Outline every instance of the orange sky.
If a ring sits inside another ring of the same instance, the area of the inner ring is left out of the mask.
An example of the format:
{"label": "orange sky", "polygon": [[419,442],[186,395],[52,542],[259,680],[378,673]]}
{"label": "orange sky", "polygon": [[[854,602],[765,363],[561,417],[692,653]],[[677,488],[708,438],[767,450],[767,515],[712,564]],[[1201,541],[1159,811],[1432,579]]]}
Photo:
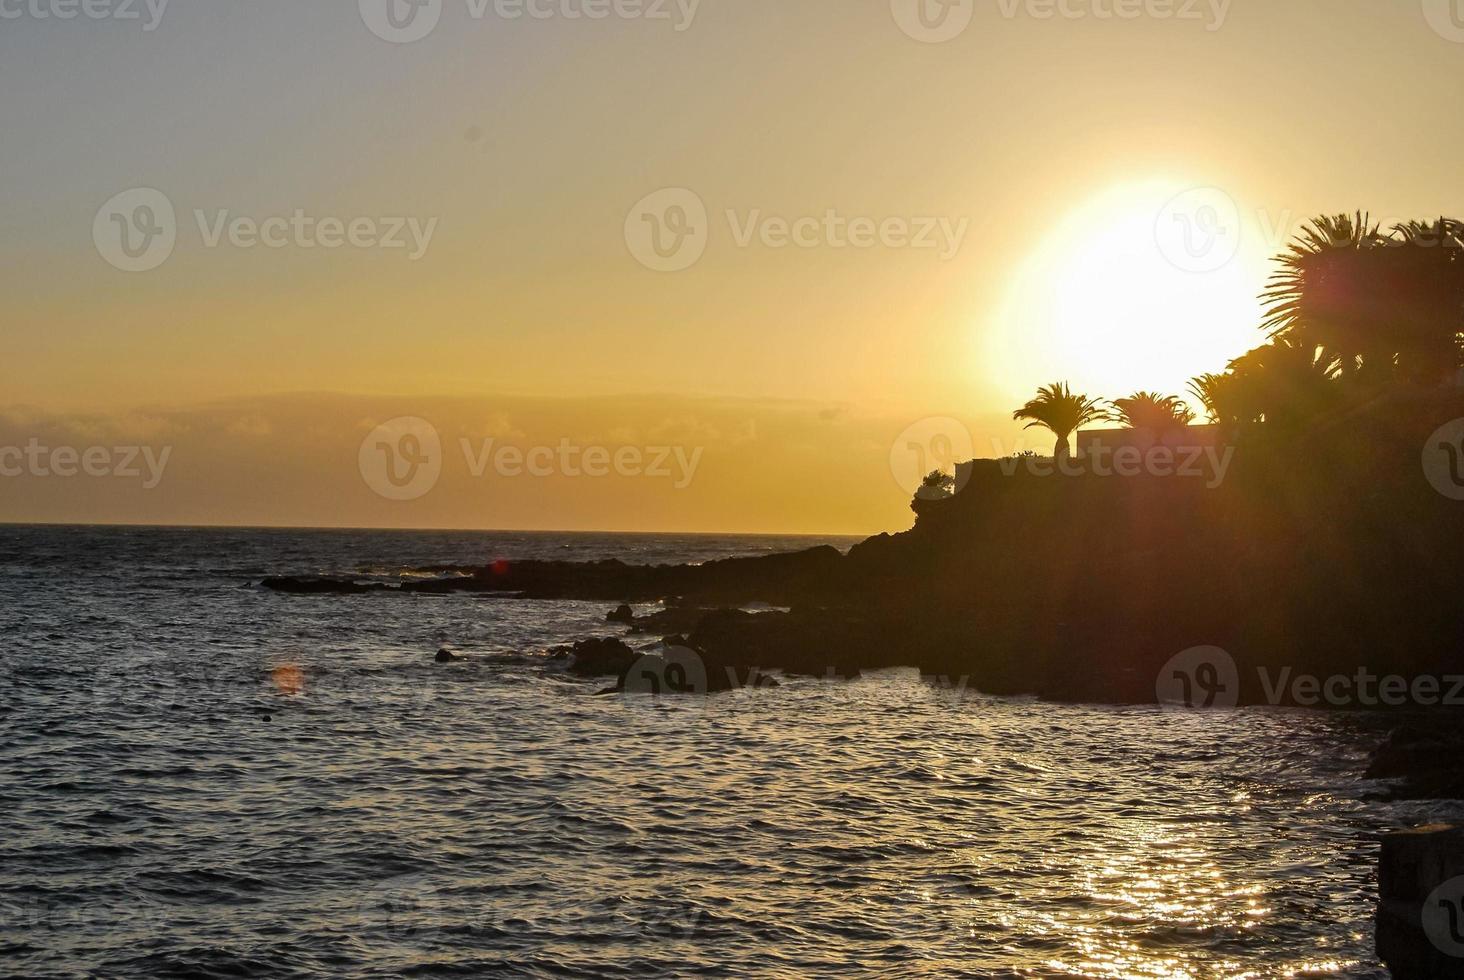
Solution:
{"label": "orange sky", "polygon": [[[924,43],[902,28],[902,2],[701,2],[692,21],[473,18],[463,3],[446,1],[436,31],[408,45],[381,40],[350,4],[247,7],[211,1],[169,8],[156,27],[21,18],[0,33],[0,65],[35,96],[0,106],[3,213],[0,450],[41,435],[75,442],[169,439],[176,450],[161,486],[134,494],[97,477],[0,476],[0,520],[133,520],[226,523],[866,532],[907,524],[906,494],[889,461],[903,430],[933,416],[959,419],[979,454],[1018,447],[1009,412],[1037,385],[1062,378],[1099,397],[1145,388],[1171,391],[1253,345],[1266,260],[1306,216],[1361,207],[1388,219],[1452,210],[1462,138],[1451,130],[1464,47],[1428,5],[1320,2],[1197,4],[1198,16],[1103,17],[1112,4],[1071,1],[1049,18],[1041,2],[973,4],[969,26],[943,43]],[[671,490],[634,476],[454,479],[460,439],[490,421],[529,448],[570,439],[618,446],[676,440],[705,459],[689,488]],[[371,427],[398,416],[428,418],[448,436],[441,483],[417,501],[385,501],[365,486],[355,456]],[[158,190],[175,212],[173,249],[155,269],[128,273],[107,260],[108,202],[134,187]],[[636,236],[636,203],[665,188],[686,189],[701,208],[697,260],[679,271],[653,271]],[[421,247],[321,246],[291,229],[273,246],[251,243],[250,226],[299,213],[383,236],[398,217],[433,230]],[[886,231],[865,247],[848,243],[853,222]]]}

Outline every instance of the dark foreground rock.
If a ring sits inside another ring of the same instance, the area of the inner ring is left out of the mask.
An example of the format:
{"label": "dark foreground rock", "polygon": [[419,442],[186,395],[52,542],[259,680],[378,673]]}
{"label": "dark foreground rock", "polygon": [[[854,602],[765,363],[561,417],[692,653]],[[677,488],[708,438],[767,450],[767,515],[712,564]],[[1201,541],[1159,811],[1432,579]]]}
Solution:
{"label": "dark foreground rock", "polygon": [[741,606],[758,600],[784,605],[824,594],[830,578],[841,566],[843,557],[837,549],[826,546],[799,552],[722,560],[696,565],[631,565],[614,559],[596,562],[540,561],[496,561],[486,566],[435,566],[413,570],[443,577],[408,579],[398,584],[362,583],[348,577],[268,577],[261,584],[267,589],[293,595],[361,594],[434,595],[469,593],[539,599],[570,599],[625,602],[651,602],[669,598],[693,598],[706,605]]}
{"label": "dark foreground rock", "polygon": [[1383,838],[1378,878],[1379,898],[1376,921],[1376,950],[1396,980],[1456,980],[1464,977],[1464,830],[1442,825],[1390,834]]}
{"label": "dark foreground rock", "polygon": [[593,677],[615,675],[623,675],[637,659],[637,653],[621,640],[613,638],[597,638],[580,641],[568,650],[573,657],[568,671],[578,676]]}
{"label": "dark foreground rock", "polygon": [[1385,797],[1392,800],[1441,799],[1464,799],[1464,719],[1452,711],[1427,720],[1415,720],[1394,729],[1376,752],[1366,774],[1367,778],[1400,780]]}
{"label": "dark foreground rock", "polygon": [[[636,566],[618,562],[497,561],[483,566],[424,569],[443,575],[391,584],[305,578],[269,578],[267,588],[294,595],[472,595],[666,604],[665,612],[633,620],[632,629],[651,636],[681,635],[713,671],[753,669],[843,678],[880,667],[907,666],[994,695],[1030,694],[1054,700],[1135,703],[1166,701],[1163,685],[1176,685],[1203,705],[1292,705],[1320,708],[1437,708],[1464,668],[1464,504],[1434,488],[1419,461],[1438,427],[1464,415],[1463,394],[1382,400],[1305,430],[1252,432],[1239,438],[1226,472],[1061,475],[1030,470],[1019,461],[977,460],[960,466],[955,496],[914,502],[915,527],[867,539],[844,555],[830,548],[685,566]],[[1379,703],[1380,683],[1327,682],[1364,675],[1397,679],[1407,697]],[[630,662],[619,649],[584,668],[619,676]],[[753,614],[734,611],[757,601],[788,611]],[[1181,659],[1202,648],[1220,653],[1199,666]],[[1445,772],[1430,792],[1458,792]]]}
{"label": "dark foreground rock", "polygon": [[636,617],[630,626],[633,633],[661,637],[692,632],[708,614],[718,611],[717,607],[696,604],[672,603],[664,608],[648,614]]}
{"label": "dark foreground rock", "polygon": [[265,578],[260,584],[267,589],[291,595],[354,595],[390,592],[391,588],[383,583],[360,583],[350,579],[339,579],[316,577],[303,577],[287,576]]}
{"label": "dark foreground rock", "polygon": [[739,689],[761,689],[779,687],[777,680],[756,667],[745,667],[723,662],[711,662],[697,650],[678,643],[660,645],[642,653],[620,676],[615,687],[599,693],[642,694],[652,696],[694,696],[719,694]]}

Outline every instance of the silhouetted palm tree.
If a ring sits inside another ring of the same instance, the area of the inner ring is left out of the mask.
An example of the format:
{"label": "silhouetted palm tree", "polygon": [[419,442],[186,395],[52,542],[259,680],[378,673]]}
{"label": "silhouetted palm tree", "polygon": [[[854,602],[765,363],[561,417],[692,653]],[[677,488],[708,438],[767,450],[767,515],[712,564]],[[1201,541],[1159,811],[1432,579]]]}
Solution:
{"label": "silhouetted palm tree", "polygon": [[1464,226],[1450,219],[1402,224],[1385,234],[1363,213],[1313,218],[1278,260],[1281,264],[1262,297],[1269,304],[1264,325],[1274,338],[1285,339],[1297,348],[1323,348],[1326,361],[1336,363],[1344,380],[1380,384],[1399,375],[1418,381],[1437,381],[1461,364],[1460,334],[1464,329]]}
{"label": "silhouetted palm tree", "polygon": [[1189,390],[1204,409],[1210,421],[1222,425],[1232,425],[1243,421],[1238,388],[1238,379],[1234,373],[1223,374],[1207,373],[1190,380]]}
{"label": "silhouetted palm tree", "polygon": [[1015,421],[1028,421],[1027,430],[1036,427],[1046,428],[1057,437],[1055,456],[1064,457],[1071,453],[1070,436],[1083,425],[1102,420],[1106,417],[1099,400],[1072,393],[1066,383],[1055,383],[1039,389],[1036,396],[1012,414]]}
{"label": "silhouetted palm tree", "polygon": [[1126,398],[1115,399],[1112,403],[1114,409],[1107,414],[1107,418],[1131,428],[1150,428],[1158,430],[1188,426],[1196,417],[1186,403],[1175,396],[1162,396],[1156,393],[1140,391]]}
{"label": "silhouetted palm tree", "polygon": [[1337,360],[1324,350],[1283,336],[1232,361],[1225,376],[1233,380],[1229,382],[1234,408],[1240,422],[1263,421],[1284,424],[1305,422],[1334,407],[1343,393],[1336,380],[1340,370]]}
{"label": "silhouetted palm tree", "polygon": [[1398,368],[1403,377],[1411,381],[1429,383],[1444,380],[1464,363],[1464,222],[1441,217],[1433,222],[1410,222],[1395,226],[1392,237],[1403,244],[1389,249],[1387,295],[1382,298],[1390,305],[1392,328],[1398,348]]}

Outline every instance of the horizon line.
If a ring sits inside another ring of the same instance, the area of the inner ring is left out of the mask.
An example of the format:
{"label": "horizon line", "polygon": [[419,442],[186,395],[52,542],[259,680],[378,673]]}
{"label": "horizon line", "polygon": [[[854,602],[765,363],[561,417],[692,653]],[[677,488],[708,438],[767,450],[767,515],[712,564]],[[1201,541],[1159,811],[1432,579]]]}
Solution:
{"label": "horizon line", "polygon": [[62,528],[223,531],[287,531],[413,533],[596,535],[708,537],[866,538],[883,532],[787,532],[765,531],[660,531],[603,529],[587,530],[441,527],[381,527],[338,525],[287,525],[154,523],[47,521],[17,521],[0,519],[0,528]]}

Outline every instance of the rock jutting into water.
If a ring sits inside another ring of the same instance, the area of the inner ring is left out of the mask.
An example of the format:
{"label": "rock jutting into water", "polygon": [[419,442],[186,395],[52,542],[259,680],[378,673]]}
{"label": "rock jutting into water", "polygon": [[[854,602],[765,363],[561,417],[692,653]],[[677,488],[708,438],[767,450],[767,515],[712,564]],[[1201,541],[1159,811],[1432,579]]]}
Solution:
{"label": "rock jutting into water", "polygon": [[[264,586],[290,594],[462,594],[665,604],[664,611],[630,621],[636,633],[678,634],[718,676],[730,667],[847,678],[869,669],[908,666],[993,694],[1031,694],[1055,700],[1154,704],[1157,683],[1178,653],[1196,648],[1219,651],[1225,669],[1197,676],[1216,680],[1221,704],[1290,704],[1338,708],[1417,707],[1418,678],[1436,678],[1434,704],[1450,704],[1448,677],[1464,674],[1464,504],[1435,490],[1420,467],[1420,451],[1443,420],[1464,415],[1464,394],[1442,398],[1394,398],[1299,432],[1258,431],[1236,440],[1233,462],[1220,482],[1145,473],[1129,476],[1050,472],[1004,459],[962,463],[953,496],[913,502],[917,522],[909,531],[872,537],[843,554],[832,548],[687,565],[637,566],[621,562],[501,561],[480,567],[423,569],[448,576],[364,585],[352,579],[272,578]],[[755,614],[736,610],[756,601],[782,608]],[[1401,686],[1370,684],[1368,678],[1399,678]]]}

